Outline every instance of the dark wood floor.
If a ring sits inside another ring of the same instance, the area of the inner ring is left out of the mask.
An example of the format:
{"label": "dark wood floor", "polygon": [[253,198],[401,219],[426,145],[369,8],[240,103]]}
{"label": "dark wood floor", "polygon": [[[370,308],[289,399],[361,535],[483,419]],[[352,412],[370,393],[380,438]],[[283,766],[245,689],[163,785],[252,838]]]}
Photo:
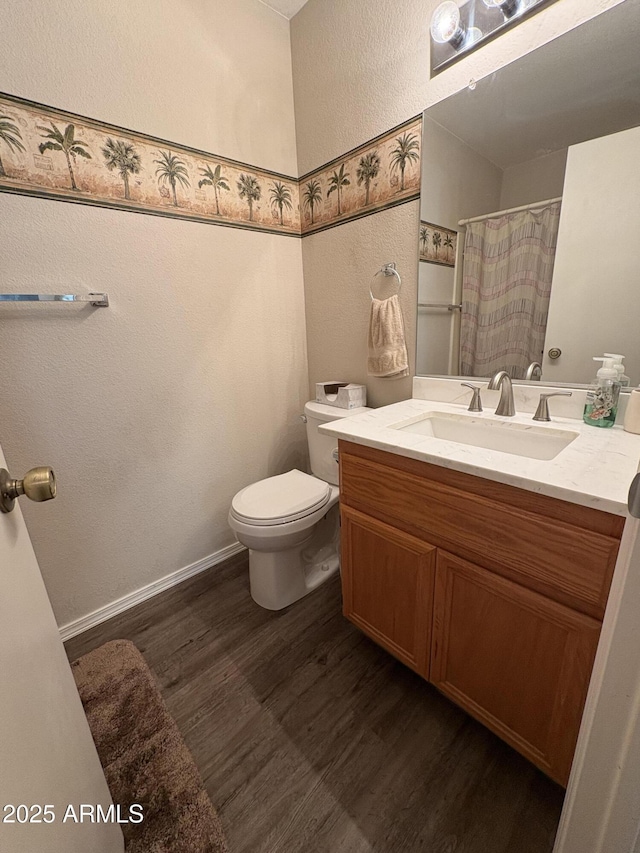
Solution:
{"label": "dark wood floor", "polygon": [[137,644],[157,677],[168,706],[192,752],[225,828],[231,853],[414,853],[546,853],[552,849],[564,792],[535,768],[364,636],[342,617],[338,577],[283,612],[271,613],[257,606],[249,596],[247,558],[243,554],[66,643],[71,660],[112,638],[129,638]]}

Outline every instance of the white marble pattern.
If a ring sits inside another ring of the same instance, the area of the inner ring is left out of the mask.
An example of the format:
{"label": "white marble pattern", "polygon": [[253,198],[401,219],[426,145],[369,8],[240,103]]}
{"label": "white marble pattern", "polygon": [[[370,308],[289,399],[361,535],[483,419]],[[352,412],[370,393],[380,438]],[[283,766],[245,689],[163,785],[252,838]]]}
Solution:
{"label": "white marble pattern", "polygon": [[[319,431],[350,441],[493,480],[578,504],[626,516],[628,490],[640,464],[640,435],[628,434],[619,425],[606,430],[583,424],[582,415],[586,391],[577,389],[571,398],[558,397],[550,400],[552,423],[532,423],[532,416],[544,387],[514,386],[517,414],[512,418],[497,418],[510,423],[577,432],[579,436],[552,460],[537,460],[390,428],[392,424],[433,411],[464,415],[471,392],[461,388],[457,380],[420,378],[414,379],[414,394],[430,394],[429,398],[414,398],[321,426]],[[496,419],[494,410],[500,393],[484,391],[483,396],[484,413],[474,413],[473,418]],[[567,404],[574,417],[566,416]]]}

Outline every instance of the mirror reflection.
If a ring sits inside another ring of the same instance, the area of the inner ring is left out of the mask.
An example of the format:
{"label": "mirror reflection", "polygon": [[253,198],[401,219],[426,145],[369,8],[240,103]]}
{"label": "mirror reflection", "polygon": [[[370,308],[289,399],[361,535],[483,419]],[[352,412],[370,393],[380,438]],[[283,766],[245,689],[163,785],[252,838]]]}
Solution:
{"label": "mirror reflection", "polygon": [[632,0],[614,8],[429,109],[424,114],[416,369],[417,374],[489,377],[502,368],[514,379],[575,384],[590,383],[599,365],[591,359],[609,353],[625,355],[625,371],[634,386],[640,383],[640,288],[638,284],[640,265],[640,63],[637,47],[640,36],[640,3]]}

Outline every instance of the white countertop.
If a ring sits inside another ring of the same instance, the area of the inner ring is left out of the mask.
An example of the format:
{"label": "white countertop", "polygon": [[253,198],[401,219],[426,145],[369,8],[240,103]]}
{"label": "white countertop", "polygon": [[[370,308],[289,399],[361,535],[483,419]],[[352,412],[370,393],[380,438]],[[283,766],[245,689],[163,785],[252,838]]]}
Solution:
{"label": "white countertop", "polygon": [[[473,413],[473,417],[579,433],[578,437],[552,460],[539,460],[390,428],[394,424],[415,416],[435,411],[462,415],[467,414],[467,405],[424,399],[411,399],[320,426],[320,431],[338,438],[482,477],[578,504],[625,516],[629,486],[638,469],[640,458],[640,436],[625,432],[619,425],[608,429],[589,426],[574,418],[552,416],[552,422],[547,424],[532,421],[531,412],[518,413],[512,418],[496,418],[492,407],[481,413]],[[551,403],[563,398],[554,398]]]}

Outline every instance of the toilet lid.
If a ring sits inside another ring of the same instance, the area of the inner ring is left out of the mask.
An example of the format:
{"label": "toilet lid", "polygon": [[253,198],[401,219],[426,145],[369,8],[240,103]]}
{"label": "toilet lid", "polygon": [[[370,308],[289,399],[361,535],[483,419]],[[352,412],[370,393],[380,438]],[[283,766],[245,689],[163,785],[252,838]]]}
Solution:
{"label": "toilet lid", "polygon": [[263,525],[283,523],[301,518],[319,509],[330,500],[331,489],[327,483],[294,468],[287,473],[262,480],[243,488],[232,500],[232,510],[235,516],[252,524]]}

